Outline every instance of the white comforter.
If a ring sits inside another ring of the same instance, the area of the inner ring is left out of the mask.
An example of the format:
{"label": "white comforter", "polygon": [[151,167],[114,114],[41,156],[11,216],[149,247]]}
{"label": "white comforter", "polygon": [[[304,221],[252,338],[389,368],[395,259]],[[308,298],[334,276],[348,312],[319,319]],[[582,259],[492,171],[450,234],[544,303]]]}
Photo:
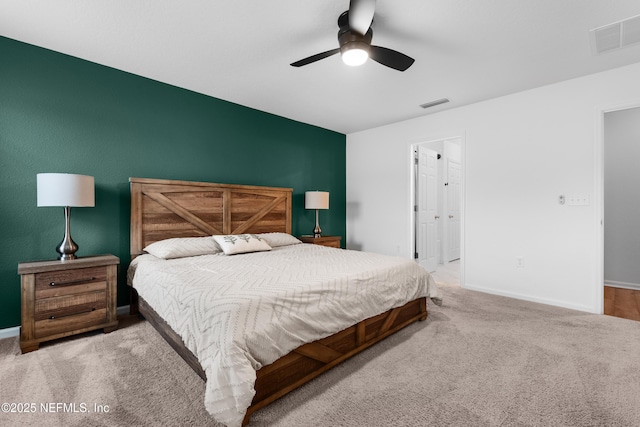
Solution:
{"label": "white comforter", "polygon": [[132,262],[129,272],[130,283],[147,302],[182,338],[187,348],[196,355],[207,376],[205,407],[216,420],[230,426],[240,426],[254,395],[255,372],[303,344],[329,336],[358,322],[420,297],[427,296],[438,302],[440,295],[432,277],[414,262],[403,258],[332,248],[309,244],[299,244],[275,248],[271,251],[228,256],[220,254],[165,260],[142,254]]}

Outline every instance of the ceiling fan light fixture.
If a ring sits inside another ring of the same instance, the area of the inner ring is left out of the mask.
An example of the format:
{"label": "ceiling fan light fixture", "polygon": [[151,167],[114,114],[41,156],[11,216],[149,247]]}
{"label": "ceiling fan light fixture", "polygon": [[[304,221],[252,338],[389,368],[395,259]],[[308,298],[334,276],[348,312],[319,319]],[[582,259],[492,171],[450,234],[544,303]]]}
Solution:
{"label": "ceiling fan light fixture", "polygon": [[365,63],[369,57],[368,46],[366,43],[358,42],[352,42],[344,44],[341,48],[341,56],[343,61],[346,65],[353,66],[359,66]]}
{"label": "ceiling fan light fixture", "polygon": [[414,63],[414,59],[400,52],[387,48],[370,44],[373,36],[372,24],[374,19],[375,5],[375,0],[350,0],[350,9],[341,14],[338,19],[338,38],[339,48],[330,50],[316,54],[290,64],[295,67],[299,67],[310,64],[336,54],[340,51],[343,62],[350,66],[358,66],[364,64],[369,58],[382,65],[402,72],[406,70]]}

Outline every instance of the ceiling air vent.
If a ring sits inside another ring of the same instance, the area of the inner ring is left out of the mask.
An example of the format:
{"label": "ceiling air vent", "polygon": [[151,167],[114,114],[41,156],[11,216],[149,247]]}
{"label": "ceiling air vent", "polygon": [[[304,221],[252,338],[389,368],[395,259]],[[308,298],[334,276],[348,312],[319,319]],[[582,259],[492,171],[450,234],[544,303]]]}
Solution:
{"label": "ceiling air vent", "polygon": [[449,102],[450,102],[450,100],[446,98],[443,98],[436,100],[419,105],[424,109],[432,107]]}
{"label": "ceiling air vent", "polygon": [[618,49],[640,42],[640,15],[624,20],[590,30],[592,45],[592,50],[595,55]]}

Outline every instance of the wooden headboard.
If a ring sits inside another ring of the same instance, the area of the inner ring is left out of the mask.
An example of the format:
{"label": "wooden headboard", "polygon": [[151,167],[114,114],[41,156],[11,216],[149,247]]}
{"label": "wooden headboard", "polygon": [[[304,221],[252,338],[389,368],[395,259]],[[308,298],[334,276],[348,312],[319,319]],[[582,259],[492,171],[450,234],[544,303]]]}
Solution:
{"label": "wooden headboard", "polygon": [[130,250],[133,257],[143,253],[144,247],[156,241],[177,237],[194,237],[218,234],[229,234],[279,232],[291,233],[292,226],[291,212],[292,188],[268,187],[140,178],[130,178],[131,196],[131,223]]}

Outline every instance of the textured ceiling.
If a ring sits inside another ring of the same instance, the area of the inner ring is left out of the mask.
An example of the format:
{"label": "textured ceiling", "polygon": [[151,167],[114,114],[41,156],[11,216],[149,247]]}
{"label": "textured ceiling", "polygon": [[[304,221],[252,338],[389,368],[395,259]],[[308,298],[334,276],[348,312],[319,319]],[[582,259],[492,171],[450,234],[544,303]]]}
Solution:
{"label": "textured ceiling", "polygon": [[[591,50],[588,30],[640,14],[639,0],[377,0],[373,44],[395,49],[415,58],[415,64],[405,72],[398,72],[371,61],[355,69],[341,63],[339,55],[296,69],[288,64],[316,53],[337,47],[337,17],[348,8],[349,0],[278,0],[272,1],[172,0],[1,0],[0,5],[0,35],[39,46],[264,111],[347,134],[499,96],[640,61],[640,44],[595,56]],[[418,105],[446,96],[452,102],[426,110]]]}

